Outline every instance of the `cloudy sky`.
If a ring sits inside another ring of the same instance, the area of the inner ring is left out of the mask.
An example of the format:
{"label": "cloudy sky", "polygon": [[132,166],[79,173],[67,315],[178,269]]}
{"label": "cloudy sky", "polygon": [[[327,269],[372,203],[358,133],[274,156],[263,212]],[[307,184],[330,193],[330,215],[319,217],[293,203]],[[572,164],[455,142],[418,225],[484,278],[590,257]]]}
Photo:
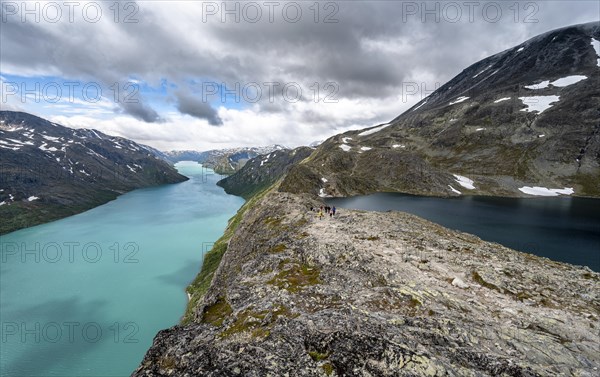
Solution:
{"label": "cloudy sky", "polygon": [[72,127],[95,128],[109,134],[119,135],[162,149],[206,149],[279,143],[291,147],[310,143],[346,130],[362,128],[390,121],[474,62],[518,44],[531,37],[556,28],[600,19],[600,4],[596,1],[337,1],[120,1],[24,2],[1,0],[0,44],[1,109],[26,111]]}

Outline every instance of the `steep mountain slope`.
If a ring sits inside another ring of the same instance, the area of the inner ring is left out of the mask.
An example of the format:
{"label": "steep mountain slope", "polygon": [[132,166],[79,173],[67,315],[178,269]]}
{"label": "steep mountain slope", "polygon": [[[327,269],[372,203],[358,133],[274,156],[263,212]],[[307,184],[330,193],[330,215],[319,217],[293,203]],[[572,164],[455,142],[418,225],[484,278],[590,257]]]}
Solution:
{"label": "steep mountain slope", "polygon": [[241,196],[247,199],[254,194],[270,186],[285,174],[289,170],[291,166],[305,159],[313,152],[314,148],[304,147],[300,147],[292,150],[279,150],[265,155],[261,155],[250,160],[236,173],[219,181],[217,184],[225,189],[226,193]]}
{"label": "steep mountain slope", "polygon": [[412,108],[388,124],[335,136],[324,142],[306,162],[292,168],[281,187],[283,191],[322,193],[326,195],[343,196],[378,191],[394,191],[418,194],[446,196],[469,194],[524,196],[534,193],[554,194],[547,190],[526,188],[536,186],[554,189],[561,189],[560,193],[582,196],[600,197],[600,56],[600,25],[596,22],[551,31],[472,65]]}
{"label": "steep mountain slope", "polygon": [[222,149],[218,150],[202,151],[204,152],[190,150],[180,151],[169,151],[164,153],[170,162],[189,161],[196,161],[202,164],[206,167],[212,169],[218,174],[223,174],[225,175],[232,174],[242,168],[247,161],[260,155],[288,149],[280,145],[273,145],[264,147],[246,147]]}
{"label": "steep mountain slope", "polygon": [[68,128],[26,113],[0,111],[0,219],[0,234],[78,213],[109,201],[126,192],[141,187],[185,181],[187,178],[179,174],[170,164],[155,157],[151,149],[124,138],[109,136],[95,130]]}

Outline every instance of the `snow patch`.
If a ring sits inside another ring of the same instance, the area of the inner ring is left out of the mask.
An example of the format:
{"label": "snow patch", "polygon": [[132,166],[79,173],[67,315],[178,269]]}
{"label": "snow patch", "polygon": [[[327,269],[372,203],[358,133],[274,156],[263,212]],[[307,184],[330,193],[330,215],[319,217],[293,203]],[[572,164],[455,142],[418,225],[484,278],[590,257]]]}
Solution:
{"label": "snow patch", "polygon": [[43,138],[47,140],[56,142],[57,141],[61,138],[57,137],[54,137],[45,135],[41,135]]}
{"label": "snow patch", "polygon": [[539,137],[537,138],[541,138],[545,137],[545,134],[541,134],[537,136]]}
{"label": "snow patch", "polygon": [[342,142],[346,144],[348,143],[348,140],[352,140],[352,138],[350,137],[344,137],[343,139],[342,137]]}
{"label": "snow patch", "polygon": [[27,199],[29,202],[34,201],[39,199],[40,198],[35,196],[31,196]]}
{"label": "snow patch", "polygon": [[97,138],[102,139],[102,137],[97,134],[95,130],[92,129],[90,130]]}
{"label": "snow patch", "polygon": [[360,149],[363,151],[368,151],[372,149],[371,147],[361,147]]}
{"label": "snow patch", "polygon": [[23,127],[19,126],[7,125],[9,126],[1,126],[0,129],[4,130],[2,131],[13,132],[18,131],[23,129]]}
{"label": "snow patch", "polygon": [[322,177],[321,179],[323,183],[327,183],[328,181],[326,178]]}
{"label": "snow patch", "polygon": [[51,147],[47,148],[47,145],[48,144],[44,143],[38,147],[40,150],[45,151],[55,152],[59,150],[58,149],[54,147]]}
{"label": "snow patch", "polygon": [[477,77],[486,71],[493,66],[491,65],[490,65],[478,73],[474,76],[472,77],[475,78]]}
{"label": "snow patch", "polygon": [[325,189],[323,188],[321,188],[319,192],[319,197],[330,197],[330,195],[328,195],[325,193]]}
{"label": "snow patch", "polygon": [[523,88],[535,90],[544,89],[551,85],[558,87],[565,87],[574,84],[583,80],[587,79],[587,76],[581,75],[572,75],[568,76],[552,81],[546,80],[538,84],[527,85]]}
{"label": "snow patch", "polygon": [[572,85],[583,80],[587,79],[587,76],[581,75],[571,75],[573,76],[569,76],[561,78],[556,80],[551,83],[553,86],[560,87],[565,87],[571,85]]}
{"label": "snow patch", "polygon": [[447,186],[451,189],[451,191],[457,194],[461,195],[462,193],[454,188],[450,185]]}
{"label": "snow patch", "polygon": [[594,49],[595,49],[597,57],[598,57],[597,62],[597,66],[600,67],[600,41],[596,40],[593,37],[591,40],[591,44]]}
{"label": "snow patch", "polygon": [[516,51],[517,53],[523,51],[524,49],[524,47],[521,47]]}
{"label": "snow patch", "polygon": [[477,128],[476,131],[477,132],[485,130],[487,128]]}
{"label": "snow patch", "polygon": [[395,144],[391,147],[396,148],[404,148],[407,146],[400,144]]}
{"label": "snow patch", "polygon": [[509,100],[512,98],[510,97],[505,97],[500,99],[499,99],[495,101],[494,102],[494,103],[498,103]]}
{"label": "snow patch", "polygon": [[0,148],[7,149],[15,151],[20,149],[20,147],[11,147],[0,145]]}
{"label": "snow patch", "polygon": [[546,80],[542,82],[537,84],[527,85],[523,88],[535,90],[544,89],[548,87],[550,83],[550,81],[548,80]]}
{"label": "snow patch", "polygon": [[414,109],[411,111],[415,111],[427,103],[427,100],[425,100],[425,101]]}
{"label": "snow patch", "polygon": [[341,149],[347,152],[351,150],[351,147],[345,144],[343,144],[339,146]]}
{"label": "snow patch", "polygon": [[361,136],[365,136],[373,134],[382,130],[390,125],[389,123],[378,127],[362,132],[357,135]]}
{"label": "snow patch", "polygon": [[551,107],[553,103],[558,102],[561,98],[558,96],[553,95],[549,96],[539,96],[519,97],[520,100],[528,107],[519,111],[531,112],[536,111],[541,113]]}
{"label": "snow patch", "polygon": [[471,190],[475,189],[474,182],[474,181],[466,177],[454,174],[452,175],[455,177],[455,181],[463,187],[467,189]]}
{"label": "snow patch", "polygon": [[449,103],[449,105],[452,105],[460,103],[465,101],[471,97],[462,96],[456,99],[456,100]]}
{"label": "snow patch", "polygon": [[542,187],[536,187],[525,186],[520,188],[519,187],[519,191],[529,195],[538,196],[557,196],[561,194],[570,195],[574,193],[573,188],[553,189]]}

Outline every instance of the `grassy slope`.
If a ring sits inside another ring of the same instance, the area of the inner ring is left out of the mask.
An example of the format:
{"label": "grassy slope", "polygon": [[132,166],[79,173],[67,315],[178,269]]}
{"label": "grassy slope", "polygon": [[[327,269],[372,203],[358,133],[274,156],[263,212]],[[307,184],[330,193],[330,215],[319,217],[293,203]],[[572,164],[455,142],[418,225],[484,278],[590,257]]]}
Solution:
{"label": "grassy slope", "polygon": [[228,225],[224,233],[214,244],[211,250],[205,255],[200,272],[186,290],[190,297],[185,313],[182,319],[182,324],[186,324],[193,321],[194,317],[194,310],[197,306],[210,286],[213,277],[220,264],[222,258],[227,250],[229,241],[236,231],[246,212],[251,208],[271,190],[276,186],[273,185],[257,193],[248,200],[229,221]]}

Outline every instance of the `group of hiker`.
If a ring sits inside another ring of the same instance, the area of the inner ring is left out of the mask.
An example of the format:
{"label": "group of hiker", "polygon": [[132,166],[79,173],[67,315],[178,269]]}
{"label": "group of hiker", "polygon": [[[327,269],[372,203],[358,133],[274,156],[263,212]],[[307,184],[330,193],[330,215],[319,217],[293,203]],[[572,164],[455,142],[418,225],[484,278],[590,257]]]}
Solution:
{"label": "group of hiker", "polygon": [[329,206],[320,206],[320,208],[316,208],[312,207],[310,208],[311,212],[317,211],[317,216],[321,221],[327,214],[331,217],[335,216],[336,212],[336,208],[334,205],[333,207]]}

